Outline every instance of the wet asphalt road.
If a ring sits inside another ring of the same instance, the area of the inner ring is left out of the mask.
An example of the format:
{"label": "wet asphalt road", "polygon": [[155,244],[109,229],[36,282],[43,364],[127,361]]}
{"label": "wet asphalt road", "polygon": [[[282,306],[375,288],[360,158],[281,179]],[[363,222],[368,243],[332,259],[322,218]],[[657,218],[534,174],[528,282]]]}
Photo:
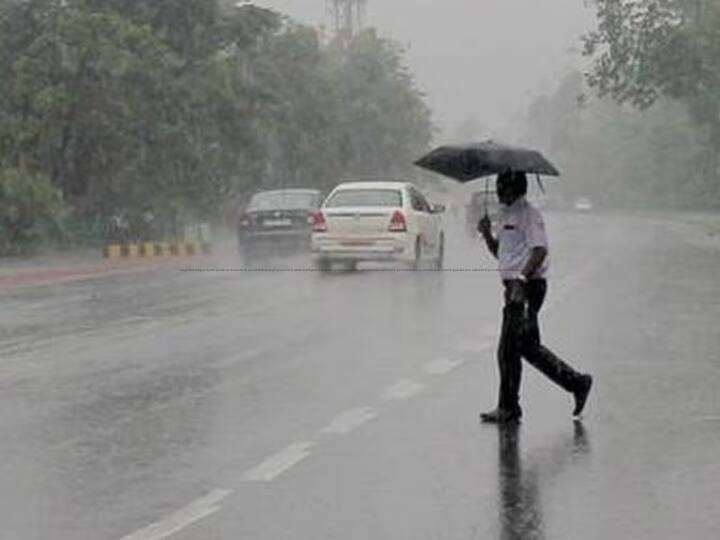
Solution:
{"label": "wet asphalt road", "polygon": [[[0,316],[0,539],[108,540],[209,539],[492,539],[561,538],[714,539],[720,535],[720,331],[720,287],[716,284],[720,249],[699,245],[654,219],[595,215],[552,215],[548,218],[553,257],[549,297],[540,319],[545,343],[581,370],[592,371],[597,380],[582,422],[571,421],[571,398],[528,367],[523,382],[524,421],[516,430],[478,425],[477,412],[493,406],[496,392],[495,348],[500,302],[498,276],[489,271],[312,273],[308,272],[159,272],[2,293]],[[446,267],[458,270],[493,268],[482,249],[451,227]],[[270,260],[274,268],[307,267],[304,260]],[[224,267],[239,268],[241,263],[228,254]]]}

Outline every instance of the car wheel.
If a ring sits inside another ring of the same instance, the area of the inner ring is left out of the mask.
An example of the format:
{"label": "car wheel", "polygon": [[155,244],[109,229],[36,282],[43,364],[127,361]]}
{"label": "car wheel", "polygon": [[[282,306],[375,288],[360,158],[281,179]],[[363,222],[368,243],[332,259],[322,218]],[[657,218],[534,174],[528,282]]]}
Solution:
{"label": "car wheel", "polygon": [[444,239],[444,235],[440,235],[439,243],[438,252],[434,262],[433,266],[435,270],[442,270],[444,262],[444,254],[445,248],[444,244],[445,240]]}
{"label": "car wheel", "polygon": [[331,264],[329,260],[325,259],[317,259],[314,261],[314,265],[315,269],[321,272],[329,272],[331,269]]}
{"label": "car wheel", "polygon": [[246,245],[240,244],[238,247],[238,251],[244,265],[250,266],[253,260],[253,255],[250,248]]}
{"label": "car wheel", "polygon": [[420,236],[416,238],[414,253],[414,258],[411,267],[414,270],[419,270],[421,265],[422,259],[422,248]]}

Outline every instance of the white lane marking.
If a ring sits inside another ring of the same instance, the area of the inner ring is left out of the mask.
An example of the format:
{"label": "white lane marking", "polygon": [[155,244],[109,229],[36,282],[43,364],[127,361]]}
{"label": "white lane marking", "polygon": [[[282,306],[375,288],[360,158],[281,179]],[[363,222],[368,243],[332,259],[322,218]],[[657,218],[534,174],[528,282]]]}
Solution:
{"label": "white lane marking", "polygon": [[387,400],[399,400],[408,399],[420,392],[425,388],[423,385],[411,380],[405,379],[396,382],[384,391],[383,398]]}
{"label": "white lane marking", "polygon": [[463,361],[461,360],[454,360],[443,358],[427,363],[424,368],[425,372],[432,375],[444,375],[449,373],[461,365],[462,365]]}
{"label": "white lane marking", "polygon": [[185,507],[175,512],[162,520],[152,524],[122,538],[121,540],[162,540],[184,529],[194,523],[220,510],[222,500],[234,492],[231,490],[224,490],[216,489]]}
{"label": "white lane marking", "polygon": [[377,413],[370,407],[360,407],[343,412],[334,418],[328,426],[320,430],[321,433],[342,435],[350,432],[357,428],[366,422],[377,417]]}
{"label": "white lane marking", "polygon": [[243,480],[247,482],[269,482],[299,463],[310,455],[309,449],[314,445],[310,442],[300,442],[291,445],[268,458],[256,467],[250,470],[244,475]]}

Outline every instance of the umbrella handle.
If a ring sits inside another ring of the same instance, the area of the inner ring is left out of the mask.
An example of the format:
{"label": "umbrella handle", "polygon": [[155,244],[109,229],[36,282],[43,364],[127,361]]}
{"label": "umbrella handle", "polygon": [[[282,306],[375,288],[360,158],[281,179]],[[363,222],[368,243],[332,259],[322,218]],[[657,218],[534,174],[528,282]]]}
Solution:
{"label": "umbrella handle", "polygon": [[483,207],[484,213],[484,217],[488,217],[488,201],[489,181],[487,177],[485,180],[485,185],[484,202]]}

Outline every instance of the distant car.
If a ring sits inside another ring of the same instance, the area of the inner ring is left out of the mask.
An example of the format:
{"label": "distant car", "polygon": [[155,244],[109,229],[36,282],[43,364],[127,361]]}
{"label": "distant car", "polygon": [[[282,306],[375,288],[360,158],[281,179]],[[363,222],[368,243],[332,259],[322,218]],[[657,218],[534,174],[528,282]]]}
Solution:
{"label": "distant car", "polygon": [[259,254],[272,252],[279,253],[308,251],[310,246],[312,214],[319,206],[322,196],[320,191],[313,189],[281,189],[256,192],[239,216],[237,227],[237,237],[239,250],[246,260],[250,261]]}
{"label": "distant car", "polygon": [[431,205],[415,185],[409,182],[387,181],[348,182],[338,185],[330,192],[314,215],[312,239],[312,249],[315,265],[322,270],[329,270],[333,263],[340,263],[349,268],[355,268],[361,261],[400,261],[416,269],[426,262],[431,263],[433,268],[441,269],[444,261],[445,239],[441,216],[445,209],[442,205]]}
{"label": "distant car", "polygon": [[576,211],[585,212],[592,210],[593,206],[591,200],[586,197],[580,197],[575,200],[574,204],[574,208]]}

